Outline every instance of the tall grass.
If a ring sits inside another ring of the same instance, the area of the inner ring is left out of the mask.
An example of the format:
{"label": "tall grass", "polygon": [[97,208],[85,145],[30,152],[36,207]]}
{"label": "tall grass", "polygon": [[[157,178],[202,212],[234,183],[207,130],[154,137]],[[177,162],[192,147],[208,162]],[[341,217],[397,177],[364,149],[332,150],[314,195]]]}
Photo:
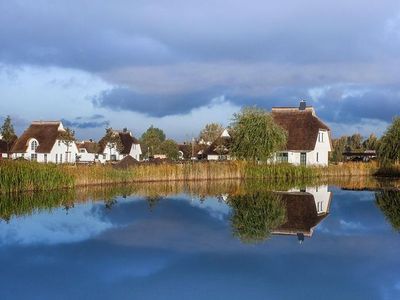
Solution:
{"label": "tall grass", "polygon": [[17,161],[0,161],[0,191],[10,193],[23,190],[28,191],[53,190],[51,189],[68,188],[74,186],[74,178],[65,172],[63,168],[52,164],[42,164],[33,162]]}
{"label": "tall grass", "polygon": [[48,190],[78,186],[101,185],[119,183],[175,181],[200,181],[207,180],[211,181],[225,179],[254,179],[284,182],[305,182],[325,178],[349,176],[366,176],[374,174],[378,168],[375,164],[351,163],[326,167],[315,167],[295,166],[288,164],[256,164],[243,161],[213,162],[192,162],[152,164],[144,163],[133,166],[127,169],[117,169],[110,165],[103,165],[81,166],[44,164],[16,161],[2,161],[0,165],[0,192],[13,192],[27,190]]}

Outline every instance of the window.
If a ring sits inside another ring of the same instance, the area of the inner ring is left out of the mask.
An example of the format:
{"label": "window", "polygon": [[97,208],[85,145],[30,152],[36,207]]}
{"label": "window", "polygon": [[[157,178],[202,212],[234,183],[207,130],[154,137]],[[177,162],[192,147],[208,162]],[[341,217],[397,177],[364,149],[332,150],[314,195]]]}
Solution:
{"label": "window", "polygon": [[36,153],[32,153],[31,156],[31,161],[37,161],[37,154]]}
{"label": "window", "polygon": [[316,156],[316,162],[319,162],[319,153],[317,151]]}
{"label": "window", "polygon": [[117,156],[114,154],[115,155],[111,155],[110,158],[111,161],[116,161],[117,160]]}
{"label": "window", "polygon": [[306,165],[306,161],[307,153],[303,152],[301,153],[300,154],[300,165],[304,166]]}
{"label": "window", "polygon": [[319,132],[318,137],[318,141],[322,143],[324,142],[324,133],[323,132]]}
{"label": "window", "polygon": [[33,140],[31,143],[31,149],[32,151],[36,151],[36,150],[38,146],[38,144],[36,140]]}
{"label": "window", "polygon": [[62,154],[59,155],[60,161],[61,164],[63,161]]}
{"label": "window", "polygon": [[288,163],[288,153],[277,153],[277,162],[280,163]]}
{"label": "window", "polygon": [[57,165],[58,161],[58,154],[56,154],[55,157],[55,162]]}
{"label": "window", "polygon": [[44,154],[44,163],[45,163],[49,162],[47,160],[47,154]]}
{"label": "window", "polygon": [[317,211],[318,213],[323,212],[323,203],[324,202],[320,201],[318,202],[317,203]]}
{"label": "window", "polygon": [[58,146],[61,146],[61,142],[62,141],[58,140]]}

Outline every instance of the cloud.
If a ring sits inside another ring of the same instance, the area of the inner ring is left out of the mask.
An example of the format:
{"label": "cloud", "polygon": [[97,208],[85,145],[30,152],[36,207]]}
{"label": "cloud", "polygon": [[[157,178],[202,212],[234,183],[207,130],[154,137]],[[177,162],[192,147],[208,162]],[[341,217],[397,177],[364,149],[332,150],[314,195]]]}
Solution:
{"label": "cloud", "polygon": [[73,120],[63,119],[62,120],[64,126],[69,127],[81,129],[98,128],[104,128],[108,126],[109,126],[109,121],[104,119],[104,115],[96,114],[88,117],[78,117]]}

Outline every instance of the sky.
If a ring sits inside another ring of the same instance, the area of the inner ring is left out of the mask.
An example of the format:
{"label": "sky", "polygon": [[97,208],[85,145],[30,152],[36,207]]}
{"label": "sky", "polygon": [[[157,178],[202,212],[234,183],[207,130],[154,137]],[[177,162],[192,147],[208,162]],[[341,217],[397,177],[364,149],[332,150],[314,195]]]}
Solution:
{"label": "sky", "polygon": [[319,117],[331,127],[334,136],[357,133],[367,136],[372,132],[382,134],[395,115],[400,113],[400,2],[396,0],[345,1],[291,0],[270,1],[262,0],[202,0],[171,0],[167,1],[137,0],[94,1],[84,0],[0,0],[0,120],[10,114],[19,134],[34,120],[63,120],[65,125],[74,129],[78,139],[100,138],[108,125],[116,129],[128,128],[138,137],[151,125],[162,128],[169,137],[182,141],[198,135],[201,128],[209,122],[230,123],[233,114],[245,106],[256,106],[270,110],[274,106],[297,106],[301,98],[314,106]]}

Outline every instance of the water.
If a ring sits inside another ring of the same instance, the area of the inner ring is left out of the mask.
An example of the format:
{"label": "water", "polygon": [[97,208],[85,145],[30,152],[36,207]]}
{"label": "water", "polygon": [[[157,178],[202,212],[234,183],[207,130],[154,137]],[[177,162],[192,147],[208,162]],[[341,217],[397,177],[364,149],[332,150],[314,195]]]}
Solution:
{"label": "water", "polygon": [[[318,299],[400,299],[400,241],[396,219],[400,208],[391,206],[399,192],[350,191],[331,186],[325,186],[291,189],[284,192],[272,192],[240,183],[216,184],[205,188],[168,186],[136,187],[131,190],[88,190],[71,193],[66,191],[52,196],[48,193],[21,196],[17,199],[3,198],[0,210],[0,281],[1,299]],[[379,207],[375,194],[382,195]]]}

